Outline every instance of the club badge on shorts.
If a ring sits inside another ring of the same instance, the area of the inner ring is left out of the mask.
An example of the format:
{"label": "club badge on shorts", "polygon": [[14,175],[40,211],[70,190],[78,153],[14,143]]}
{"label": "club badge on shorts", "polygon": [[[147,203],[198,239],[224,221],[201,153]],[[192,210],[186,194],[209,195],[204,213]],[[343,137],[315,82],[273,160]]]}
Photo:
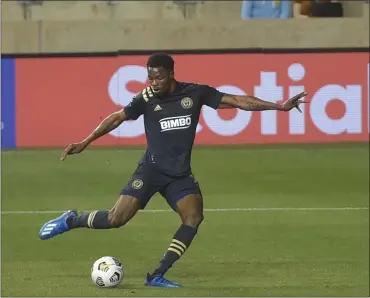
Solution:
{"label": "club badge on shorts", "polygon": [[132,186],[134,189],[138,189],[142,188],[143,184],[143,181],[139,179],[135,179],[132,183]]}
{"label": "club badge on shorts", "polygon": [[190,97],[186,97],[181,100],[181,104],[184,109],[188,109],[192,107],[193,106],[193,102],[191,98]]}

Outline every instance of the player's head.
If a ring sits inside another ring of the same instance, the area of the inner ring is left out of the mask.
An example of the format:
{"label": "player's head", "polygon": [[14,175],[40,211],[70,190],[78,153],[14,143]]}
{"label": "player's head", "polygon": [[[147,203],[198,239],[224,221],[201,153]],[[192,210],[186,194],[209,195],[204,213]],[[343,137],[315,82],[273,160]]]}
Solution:
{"label": "player's head", "polygon": [[148,58],[147,62],[147,66],[148,76],[149,82],[153,90],[157,94],[161,94],[169,92],[174,81],[174,61],[171,56],[165,53],[158,52],[153,54]]}

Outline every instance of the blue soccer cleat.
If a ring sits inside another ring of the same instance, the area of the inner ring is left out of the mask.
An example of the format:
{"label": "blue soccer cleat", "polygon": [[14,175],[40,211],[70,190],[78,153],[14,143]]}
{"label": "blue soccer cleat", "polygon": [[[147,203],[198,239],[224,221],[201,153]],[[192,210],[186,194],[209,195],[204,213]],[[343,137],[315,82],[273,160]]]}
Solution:
{"label": "blue soccer cleat", "polygon": [[63,233],[69,230],[69,228],[66,221],[68,217],[73,216],[77,216],[77,212],[75,211],[69,210],[60,216],[56,218],[51,220],[44,224],[39,233],[39,238],[42,240],[46,240]]}
{"label": "blue soccer cleat", "polygon": [[181,285],[177,283],[172,282],[160,275],[154,276],[152,276],[148,273],[146,277],[145,284],[145,286],[158,287],[173,288],[177,288],[181,287]]}

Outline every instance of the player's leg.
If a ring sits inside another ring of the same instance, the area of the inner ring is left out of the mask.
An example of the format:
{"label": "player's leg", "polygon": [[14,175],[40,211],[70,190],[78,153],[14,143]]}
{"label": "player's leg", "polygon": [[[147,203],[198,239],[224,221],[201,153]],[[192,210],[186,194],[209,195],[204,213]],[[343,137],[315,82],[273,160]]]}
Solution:
{"label": "player's leg", "polygon": [[[162,286],[170,286],[177,287],[181,285],[170,282],[162,277],[184,253],[188,249],[192,242],[204,217],[203,214],[203,200],[199,186],[192,176],[182,179],[176,180],[166,188],[166,198],[171,207],[179,214],[182,222],[180,227],[175,234],[168,248],[158,266],[153,273],[147,276],[147,285]],[[151,284],[151,280],[156,280],[157,276],[158,281],[162,281],[163,284],[156,284],[155,282]]]}
{"label": "player's leg", "polygon": [[203,214],[203,203],[202,198],[200,194],[191,194],[184,197],[177,202],[177,211],[180,216],[182,221],[181,225],[173,237],[171,243],[159,265],[154,271],[152,275],[164,275],[172,266],[185,252],[188,249],[192,242],[204,217]]}
{"label": "player's leg", "polygon": [[106,229],[117,228],[121,227],[127,223],[137,212],[141,207],[140,201],[136,198],[132,196],[128,195],[121,195],[117,201],[114,207],[110,210],[100,210],[82,214],[78,216],[71,216],[67,218],[67,224],[70,229],[78,228],[82,227],[94,229]]}
{"label": "player's leg", "polygon": [[136,213],[139,209],[143,209],[152,196],[154,192],[150,184],[148,172],[142,165],[136,171],[127,185],[121,192],[121,195],[114,207],[110,210],[99,210],[79,215],[74,211],[68,211],[61,216],[46,223],[41,229],[39,235],[40,239],[44,240],[49,239],[57,235],[73,229],[82,227],[96,229],[108,229],[121,227],[129,221]]}
{"label": "player's leg", "polygon": [[124,225],[134,216],[141,206],[141,201],[132,196],[126,195],[121,195],[114,207],[110,210],[99,210],[91,212],[83,213],[79,215],[74,211],[69,211],[57,218],[49,221],[42,226],[39,235],[40,239],[46,240],[63,233],[72,229],[79,228],[104,229],[118,228]]}

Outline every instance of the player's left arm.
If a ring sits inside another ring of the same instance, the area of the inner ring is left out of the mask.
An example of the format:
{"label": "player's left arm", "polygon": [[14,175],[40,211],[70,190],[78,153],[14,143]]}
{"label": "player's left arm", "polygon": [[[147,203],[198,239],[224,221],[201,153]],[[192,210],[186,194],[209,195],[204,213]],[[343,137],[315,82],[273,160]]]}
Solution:
{"label": "player's left arm", "polygon": [[299,105],[303,103],[307,103],[307,101],[300,99],[307,95],[307,92],[302,92],[289,99],[281,104],[265,101],[256,97],[247,95],[238,95],[224,94],[221,99],[220,104],[218,107],[220,109],[234,108],[238,108],[242,110],[251,111],[277,110],[280,111],[289,111],[294,108],[296,108],[301,112]]}

